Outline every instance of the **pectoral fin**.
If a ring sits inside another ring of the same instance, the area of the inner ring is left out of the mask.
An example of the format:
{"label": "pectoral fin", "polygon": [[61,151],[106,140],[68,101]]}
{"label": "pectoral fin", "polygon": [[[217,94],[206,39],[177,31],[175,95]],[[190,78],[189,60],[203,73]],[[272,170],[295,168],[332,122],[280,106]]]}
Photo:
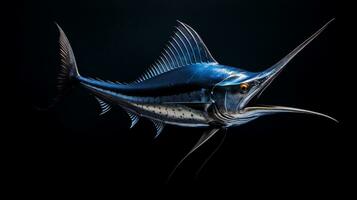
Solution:
{"label": "pectoral fin", "polygon": [[224,129],[223,134],[223,136],[221,140],[218,144],[217,146],[212,152],[205,160],[201,165],[199,169],[196,172],[195,178],[196,176],[196,179],[201,171],[211,158],[218,150],[222,145],[224,142],[226,137],[226,133],[227,129]]}
{"label": "pectoral fin", "polygon": [[173,170],[169,176],[168,179],[169,180],[175,172],[177,168],[181,165],[184,160],[196,150],[206,142],[216,133],[221,129],[215,128],[205,132],[194,146],[180,161]]}

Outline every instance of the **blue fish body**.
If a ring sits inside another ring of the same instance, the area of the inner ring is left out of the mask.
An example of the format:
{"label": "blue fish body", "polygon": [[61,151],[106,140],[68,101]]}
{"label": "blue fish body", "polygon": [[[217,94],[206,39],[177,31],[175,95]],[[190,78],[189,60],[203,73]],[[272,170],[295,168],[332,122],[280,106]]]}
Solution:
{"label": "blue fish body", "polygon": [[60,36],[61,73],[58,78],[59,100],[74,84],[80,84],[94,95],[102,109],[101,115],[107,112],[114,106],[119,106],[126,110],[132,122],[130,128],[134,127],[141,117],[150,119],[154,124],[156,131],[156,138],[162,131],[165,124],[169,124],[188,127],[209,127],[208,131],[204,133],[198,142],[185,157],[181,160],[179,164],[189,155],[198,148],[220,130],[246,123],[262,116],[279,113],[304,113],[322,116],[337,121],[331,117],[317,112],[296,108],[281,106],[248,106],[249,102],[260,95],[282,71],[288,62],[323,31],[332,20],[331,20],[287,55],[271,67],[261,72],[251,72],[234,67],[219,64],[213,57],[197,32],[187,25],[180,22],[166,47],[157,61],[137,79],[130,83],[113,82],[81,76],[78,71],[73,51],[65,34],[59,26]]}
{"label": "blue fish body", "polygon": [[249,72],[233,67],[217,64],[193,64],[184,67],[172,70],[141,82],[128,84],[115,84],[107,82],[85,79],[82,76],[80,80],[87,83],[87,84],[94,85],[111,90],[124,94],[132,94],[138,96],[154,95],[167,94],[172,94],[184,92],[197,89],[210,89],[218,83],[233,74],[244,74],[244,77],[247,78],[253,76],[257,73]]}
{"label": "blue fish body", "polygon": [[213,103],[212,94],[212,90],[217,84],[233,75],[237,75],[241,76],[240,80],[243,81],[255,75],[256,73],[249,72],[232,67],[216,64],[194,64],[184,67],[175,69],[146,80],[129,84],[113,83],[79,77],[81,84],[103,100],[108,103],[121,106],[137,115],[142,116],[165,123],[183,126],[209,126],[210,123],[215,123],[214,116],[210,116],[207,110]]}

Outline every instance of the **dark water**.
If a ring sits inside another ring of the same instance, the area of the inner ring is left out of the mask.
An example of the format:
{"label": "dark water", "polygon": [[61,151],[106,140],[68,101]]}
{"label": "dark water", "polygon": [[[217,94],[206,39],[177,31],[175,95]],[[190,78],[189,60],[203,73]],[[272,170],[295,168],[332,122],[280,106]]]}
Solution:
{"label": "dark water", "polygon": [[194,144],[204,129],[185,128],[166,126],[160,137],[153,141],[154,128],[148,120],[142,119],[135,128],[129,131],[129,117],[119,107],[99,118],[99,107],[94,98],[81,88],[77,88],[60,104],[49,112],[39,112],[34,106],[45,106],[55,95],[55,80],[59,64],[58,33],[53,21],[60,24],[71,42],[81,74],[104,79],[124,81],[134,80],[157,58],[173,30],[177,19],[190,25],[199,33],[218,62],[254,71],[266,69],[288,53],[330,19],[336,17],[335,21],[315,40],[290,62],[284,71],[264,93],[257,103],[291,106],[313,110],[328,114],[340,120],[340,124],[318,117],[303,115],[280,115],[265,117],[243,126],[229,129],[224,143],[194,181],[194,172],[214,148],[223,136],[218,134],[201,149],[188,158],[173,177],[171,182],[198,182],[214,184],[247,184],[279,182],[287,184],[301,182],[308,185],[330,184],[339,176],[339,169],[335,167],[341,162],[340,147],[344,116],[340,106],[343,102],[339,94],[343,73],[337,56],[338,34],[340,23],[335,3],[328,1],[237,1],[230,0],[182,1],[72,1],[62,0],[29,2],[22,4],[21,21],[22,32],[20,42],[22,55],[16,73],[17,86],[26,86],[24,91],[16,94],[19,129],[31,134],[24,137],[31,139],[30,148],[35,150],[26,163],[29,174],[41,180],[63,180],[73,183],[108,179],[117,183],[163,183],[174,166]]}

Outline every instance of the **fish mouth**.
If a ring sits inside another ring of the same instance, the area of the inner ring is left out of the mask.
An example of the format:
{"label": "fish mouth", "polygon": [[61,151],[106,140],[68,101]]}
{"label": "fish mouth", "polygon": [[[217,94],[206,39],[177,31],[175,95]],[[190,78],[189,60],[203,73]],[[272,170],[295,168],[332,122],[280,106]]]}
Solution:
{"label": "fish mouth", "polygon": [[268,105],[255,105],[255,101],[259,98],[262,93],[280,73],[282,69],[280,67],[277,71],[277,68],[271,68],[261,73],[259,79],[258,78],[259,83],[259,87],[250,94],[245,98],[240,106],[242,106],[238,110],[238,118],[250,118],[254,117],[254,118],[262,116],[267,115],[282,113],[291,113],[306,114],[318,116],[323,117],[338,123],[338,120],[328,115],[318,112],[305,109],[284,106]]}
{"label": "fish mouth", "polygon": [[266,70],[261,72],[255,77],[258,87],[253,90],[243,101],[240,105],[238,111],[241,115],[241,117],[244,116],[248,117],[255,116],[259,116],[278,113],[297,113],[310,114],[319,116],[327,118],[336,122],[338,122],[337,120],[328,115],[313,111],[297,108],[282,106],[248,106],[252,99],[258,99],[262,93],[273,81],[282,71],[290,60],[293,58],[305,47],[323,31],[334,19],[332,19],[316,32],[287,55],[275,64]]}
{"label": "fish mouth", "polygon": [[315,115],[329,119],[335,122],[339,122],[334,118],[325,114],[309,110],[291,107],[284,106],[268,105],[254,105],[253,101],[254,102],[259,98],[262,93],[272,82],[280,73],[284,66],[281,66],[281,64],[278,64],[262,72],[257,76],[255,80],[257,87],[245,97],[243,101],[237,106],[237,110],[238,114],[237,118],[255,118],[260,116],[281,113],[295,113]]}
{"label": "fish mouth", "polygon": [[246,107],[240,111],[241,115],[245,116],[246,117],[257,117],[261,116],[266,115],[281,113],[293,113],[308,114],[323,117],[338,123],[338,120],[328,115],[321,113],[309,110],[291,107],[281,106],[269,105],[265,105],[267,106],[252,106]]}

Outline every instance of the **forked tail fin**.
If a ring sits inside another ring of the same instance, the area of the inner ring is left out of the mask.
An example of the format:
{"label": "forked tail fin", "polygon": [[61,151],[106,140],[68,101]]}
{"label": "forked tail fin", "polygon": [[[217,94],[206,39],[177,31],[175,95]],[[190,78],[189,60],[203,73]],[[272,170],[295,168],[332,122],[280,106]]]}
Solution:
{"label": "forked tail fin", "polygon": [[57,95],[47,109],[51,108],[54,106],[65,97],[68,93],[78,81],[79,75],[76,62],[73,51],[69,42],[69,41],[64,32],[61,28],[57,23],[55,23],[58,28],[59,32],[59,42],[60,50],[61,66],[60,71],[57,78],[57,91],[58,89]]}
{"label": "forked tail fin", "polygon": [[57,85],[59,92],[62,93],[66,91],[72,85],[74,81],[76,81],[79,76],[79,75],[76,62],[73,51],[69,42],[65,34],[59,25],[56,23],[60,33],[59,42],[60,46],[61,66],[61,70],[58,76],[58,80]]}

